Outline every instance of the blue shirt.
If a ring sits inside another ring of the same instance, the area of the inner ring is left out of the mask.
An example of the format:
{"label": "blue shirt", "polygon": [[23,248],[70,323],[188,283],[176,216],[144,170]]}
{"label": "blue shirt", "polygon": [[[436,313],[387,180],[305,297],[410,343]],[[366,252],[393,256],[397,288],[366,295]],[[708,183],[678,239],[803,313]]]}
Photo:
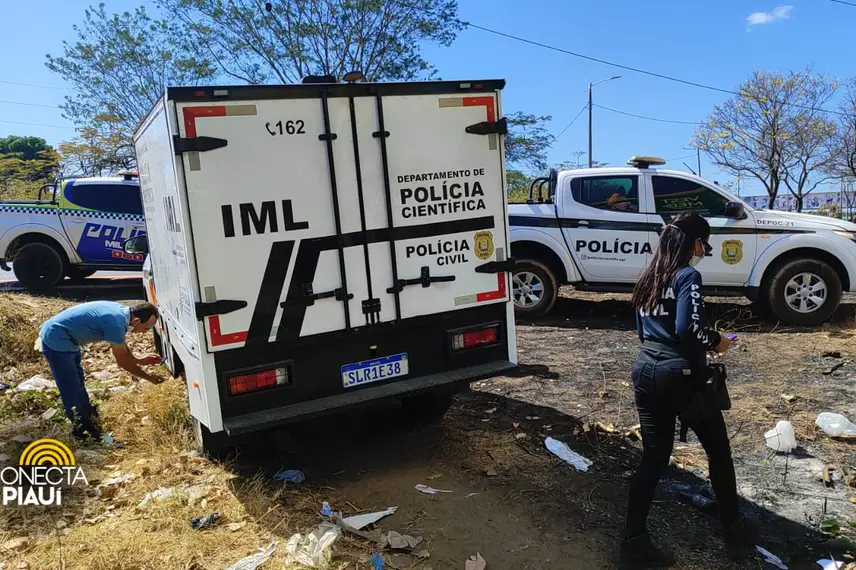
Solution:
{"label": "blue shirt", "polygon": [[700,273],[694,268],[688,266],[679,270],[670,283],[661,294],[661,300],[654,310],[639,309],[636,316],[638,333],[641,341],[652,341],[672,347],[683,356],[703,357],[705,352],[714,349],[721,341],[721,335],[714,330],[705,328],[706,320],[704,303],[701,293],[702,281]]}
{"label": "blue shirt", "polygon": [[60,352],[78,352],[81,345],[103,341],[119,345],[125,344],[125,338],[130,322],[130,308],[115,302],[97,301],[77,305],[59,313],[44,323],[39,331],[42,343],[52,350]]}

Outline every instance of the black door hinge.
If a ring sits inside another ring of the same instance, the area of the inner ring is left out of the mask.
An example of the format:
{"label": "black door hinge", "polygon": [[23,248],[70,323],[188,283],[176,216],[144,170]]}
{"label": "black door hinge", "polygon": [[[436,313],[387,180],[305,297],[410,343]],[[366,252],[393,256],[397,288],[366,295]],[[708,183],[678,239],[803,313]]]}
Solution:
{"label": "black door hinge", "polygon": [[493,261],[480,265],[475,268],[475,273],[493,274],[505,272],[513,272],[516,265],[516,260],[512,258],[509,258],[503,261]]}
{"label": "black door hinge", "polygon": [[379,314],[381,310],[381,300],[377,298],[370,298],[362,301],[362,311],[364,315]]}
{"label": "black door hinge", "polygon": [[203,152],[221,148],[227,146],[228,140],[205,136],[201,136],[190,138],[183,138],[177,135],[173,136],[174,151],[177,156],[185,152],[196,151]]}
{"label": "black door hinge", "polygon": [[288,299],[280,304],[280,307],[284,308],[291,304],[300,303],[310,306],[314,305],[315,301],[330,298],[334,298],[339,301],[351,300],[355,296],[352,294],[348,294],[342,287],[334,290],[320,293],[315,293],[312,284],[303,284],[303,295],[300,297]]}
{"label": "black door hinge", "polygon": [[225,299],[212,302],[199,302],[195,303],[195,311],[197,320],[202,320],[206,317],[227,314],[239,310],[248,306],[247,301],[237,300],[227,300]]}
{"label": "black door hinge", "polygon": [[451,282],[456,280],[456,276],[452,275],[444,276],[430,276],[430,268],[424,265],[421,269],[421,273],[420,277],[412,279],[400,279],[395,286],[387,289],[387,293],[391,293],[401,292],[404,287],[412,285],[420,285],[424,288],[430,287],[431,283],[446,282]]}
{"label": "black door hinge", "polygon": [[465,130],[468,133],[482,135],[494,134],[507,135],[508,131],[507,118],[503,117],[497,121],[486,121],[467,126]]}

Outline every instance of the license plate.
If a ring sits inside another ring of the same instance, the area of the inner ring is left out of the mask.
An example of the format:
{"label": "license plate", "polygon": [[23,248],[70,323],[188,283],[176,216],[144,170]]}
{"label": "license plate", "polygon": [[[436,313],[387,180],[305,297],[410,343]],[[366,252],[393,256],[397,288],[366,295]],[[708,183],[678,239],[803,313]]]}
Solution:
{"label": "license plate", "polygon": [[341,368],[343,387],[347,388],[407,375],[409,371],[407,353],[388,356],[344,365]]}

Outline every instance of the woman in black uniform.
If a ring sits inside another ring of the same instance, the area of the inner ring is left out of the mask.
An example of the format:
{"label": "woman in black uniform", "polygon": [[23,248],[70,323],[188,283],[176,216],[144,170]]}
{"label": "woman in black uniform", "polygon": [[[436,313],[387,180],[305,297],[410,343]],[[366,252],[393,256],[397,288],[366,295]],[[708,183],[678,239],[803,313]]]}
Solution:
{"label": "woman in black uniform", "polygon": [[[705,328],[704,303],[701,294],[702,279],[695,267],[711,249],[709,245],[710,227],[707,221],[697,214],[681,214],[665,227],[652,261],[636,285],[632,298],[642,348],[632,371],[635,400],[640,417],[643,445],[642,460],[631,481],[625,535],[620,554],[622,568],[654,568],[671,565],[676,561],[673,554],[655,547],[648,536],[646,521],[657,483],[668,465],[673,446],[677,416],[687,410],[695,394],[704,385],[707,352],[726,353],[730,341],[714,330]],[[716,494],[729,557],[740,558],[755,543],[758,533],[757,526],[743,517],[738,510],[735,476],[728,436],[722,414],[715,405],[688,421],[708,456],[711,483]]]}

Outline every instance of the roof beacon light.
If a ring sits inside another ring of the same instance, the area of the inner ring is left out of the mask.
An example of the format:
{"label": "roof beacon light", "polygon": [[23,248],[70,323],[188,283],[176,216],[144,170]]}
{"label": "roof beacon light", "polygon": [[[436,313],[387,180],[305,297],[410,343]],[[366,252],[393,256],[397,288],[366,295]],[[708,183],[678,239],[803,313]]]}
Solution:
{"label": "roof beacon light", "polygon": [[650,166],[661,166],[666,164],[665,160],[661,158],[652,156],[638,156],[634,155],[626,162],[631,166],[642,169],[646,169]]}
{"label": "roof beacon light", "polygon": [[365,75],[360,71],[355,70],[350,72],[349,72],[344,75],[343,80],[348,83],[354,83],[363,79]]}

